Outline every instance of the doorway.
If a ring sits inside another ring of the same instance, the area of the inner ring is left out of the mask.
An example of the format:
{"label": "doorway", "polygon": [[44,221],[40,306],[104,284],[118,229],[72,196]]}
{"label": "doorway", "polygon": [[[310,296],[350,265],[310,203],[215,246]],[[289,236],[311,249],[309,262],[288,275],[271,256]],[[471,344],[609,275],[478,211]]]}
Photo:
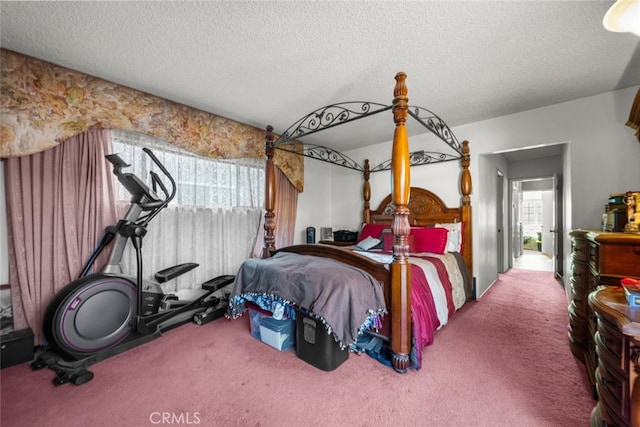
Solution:
{"label": "doorway", "polygon": [[556,235],[557,195],[555,190],[556,184],[554,177],[546,178],[525,179],[514,181],[512,187],[512,218],[513,222],[512,233],[513,250],[511,255],[513,268],[549,271],[556,271]]}
{"label": "doorway", "polygon": [[522,269],[554,272],[554,262],[552,257],[537,251],[529,250],[524,250],[520,256],[514,259],[513,268]]}

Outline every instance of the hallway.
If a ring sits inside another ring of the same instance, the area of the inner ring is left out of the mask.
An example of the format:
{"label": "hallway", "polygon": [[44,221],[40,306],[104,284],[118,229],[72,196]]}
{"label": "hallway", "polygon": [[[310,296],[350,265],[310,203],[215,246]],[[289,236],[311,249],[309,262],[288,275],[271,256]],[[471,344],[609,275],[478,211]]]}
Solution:
{"label": "hallway", "polygon": [[537,251],[529,250],[524,250],[522,255],[514,259],[513,268],[522,269],[544,271],[554,271],[554,265],[553,258],[546,254]]}

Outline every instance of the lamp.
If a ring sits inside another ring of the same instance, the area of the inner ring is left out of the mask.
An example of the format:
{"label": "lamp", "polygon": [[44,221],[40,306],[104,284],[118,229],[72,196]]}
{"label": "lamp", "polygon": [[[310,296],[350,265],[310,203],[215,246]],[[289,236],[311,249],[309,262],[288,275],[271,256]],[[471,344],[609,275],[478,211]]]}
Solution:
{"label": "lamp", "polygon": [[603,24],[606,29],[613,32],[632,32],[639,36],[640,36],[640,0],[617,0],[609,9],[606,13],[603,20]]}

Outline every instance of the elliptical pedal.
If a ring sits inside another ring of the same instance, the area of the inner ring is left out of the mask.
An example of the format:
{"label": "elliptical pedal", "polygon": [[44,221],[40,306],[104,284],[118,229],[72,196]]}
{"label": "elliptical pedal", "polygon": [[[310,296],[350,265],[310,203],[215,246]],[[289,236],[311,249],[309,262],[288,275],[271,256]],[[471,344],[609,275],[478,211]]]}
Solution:
{"label": "elliptical pedal", "polygon": [[228,304],[227,302],[222,302],[216,306],[195,314],[193,318],[193,322],[198,325],[201,326],[212,321],[220,318],[224,316],[227,310]]}
{"label": "elliptical pedal", "polygon": [[232,283],[235,279],[235,275],[221,275],[209,280],[205,282],[201,285],[202,289],[214,292]]}
{"label": "elliptical pedal", "polygon": [[[223,299],[215,298],[216,302],[210,307],[203,311],[196,313],[193,317],[193,322],[200,326],[220,318],[224,316],[227,310],[228,304],[228,298]],[[201,285],[202,289],[209,291],[212,293],[217,291],[231,284],[235,279],[235,275],[221,275],[209,280]]]}

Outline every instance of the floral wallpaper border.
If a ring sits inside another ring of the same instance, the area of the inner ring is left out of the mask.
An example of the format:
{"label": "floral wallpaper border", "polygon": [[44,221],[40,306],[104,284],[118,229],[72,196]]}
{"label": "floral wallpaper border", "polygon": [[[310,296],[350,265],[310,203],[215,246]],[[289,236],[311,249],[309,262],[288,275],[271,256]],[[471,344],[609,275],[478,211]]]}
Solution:
{"label": "floral wallpaper border", "polygon": [[[94,127],[135,131],[163,139],[193,153],[214,158],[264,158],[264,139],[265,131],[228,119],[49,63],[1,48],[0,158],[28,155],[51,148],[70,137]],[[304,160],[301,156],[279,150],[273,160],[299,191],[303,191],[304,177]]]}

